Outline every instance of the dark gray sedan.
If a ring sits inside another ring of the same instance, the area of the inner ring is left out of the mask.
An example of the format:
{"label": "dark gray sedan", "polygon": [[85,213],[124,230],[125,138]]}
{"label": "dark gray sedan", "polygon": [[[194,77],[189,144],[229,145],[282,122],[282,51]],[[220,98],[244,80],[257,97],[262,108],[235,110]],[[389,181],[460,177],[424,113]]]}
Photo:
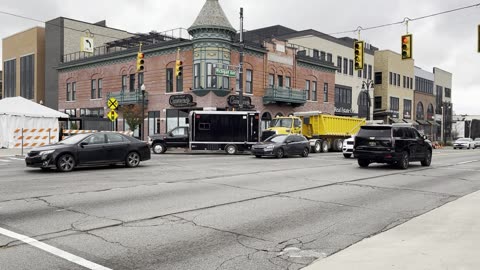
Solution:
{"label": "dark gray sedan", "polygon": [[310,150],[310,146],[309,142],[305,137],[301,135],[294,134],[292,135],[275,135],[268,138],[264,141],[257,144],[252,147],[252,153],[255,157],[259,158],[263,156],[274,156],[278,158],[281,158],[292,155],[300,155],[303,157],[308,157]]}
{"label": "dark gray sedan", "polygon": [[87,166],[110,165],[122,163],[129,167],[137,167],[141,161],[150,159],[150,150],[147,143],[126,135],[112,132],[102,132],[90,134],[81,134],[69,137],[59,143],[36,148],[30,150],[25,158],[26,167],[36,167],[45,170],[55,168],[59,171],[66,172],[70,171],[79,166]]}

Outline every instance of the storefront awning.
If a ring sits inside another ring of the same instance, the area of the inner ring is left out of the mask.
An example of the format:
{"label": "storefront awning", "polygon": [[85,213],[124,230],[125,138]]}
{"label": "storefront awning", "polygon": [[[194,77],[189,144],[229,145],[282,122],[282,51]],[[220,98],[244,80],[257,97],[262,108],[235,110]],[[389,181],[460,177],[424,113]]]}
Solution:
{"label": "storefront awning", "polygon": [[395,118],[390,118],[392,117],[389,118],[391,122],[396,123],[404,123],[401,119]]}
{"label": "storefront awning", "polygon": [[419,124],[413,120],[408,119],[404,119],[402,120],[406,123],[417,125]]}
{"label": "storefront awning", "polygon": [[427,121],[428,122],[433,126],[441,126],[439,124],[434,121],[429,121],[431,120]]}
{"label": "storefront awning", "polygon": [[421,125],[431,125],[429,122],[422,120],[415,120]]}

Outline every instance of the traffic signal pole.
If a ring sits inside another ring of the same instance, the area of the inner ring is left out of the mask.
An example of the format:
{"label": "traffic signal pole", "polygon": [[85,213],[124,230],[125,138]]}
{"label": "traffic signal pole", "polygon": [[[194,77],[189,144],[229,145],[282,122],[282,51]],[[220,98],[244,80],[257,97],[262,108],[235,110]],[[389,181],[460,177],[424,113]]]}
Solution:
{"label": "traffic signal pole", "polygon": [[239,110],[243,110],[243,65],[244,51],[243,30],[243,8],[240,8],[240,48],[239,53],[240,57],[239,62]]}

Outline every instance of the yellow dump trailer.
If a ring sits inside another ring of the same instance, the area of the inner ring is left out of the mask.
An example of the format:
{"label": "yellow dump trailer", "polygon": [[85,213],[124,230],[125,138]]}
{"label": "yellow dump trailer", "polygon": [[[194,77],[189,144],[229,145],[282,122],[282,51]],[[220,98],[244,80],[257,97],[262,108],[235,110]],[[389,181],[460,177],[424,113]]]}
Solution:
{"label": "yellow dump trailer", "polygon": [[275,134],[302,134],[310,140],[310,144],[313,152],[341,151],[343,140],[350,137],[358,132],[361,126],[366,125],[366,120],[363,118],[358,118],[335,116],[318,112],[303,112],[299,113],[295,113],[293,116],[283,117],[278,117],[272,120],[270,128],[264,131],[262,135],[263,139]]}

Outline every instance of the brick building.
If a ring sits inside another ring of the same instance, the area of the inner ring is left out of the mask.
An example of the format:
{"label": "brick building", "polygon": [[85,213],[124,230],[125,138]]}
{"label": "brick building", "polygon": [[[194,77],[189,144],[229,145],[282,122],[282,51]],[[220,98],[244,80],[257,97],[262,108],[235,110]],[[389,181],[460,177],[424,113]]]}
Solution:
{"label": "brick building", "polygon": [[[191,110],[229,110],[238,109],[239,76],[237,71],[237,78],[217,75],[218,68],[235,70],[239,64],[240,48],[235,30],[230,24],[217,0],[207,0],[196,20],[188,30],[190,37],[177,37],[170,34],[154,32],[139,34],[129,38],[108,42],[98,54],[88,55],[81,59],[65,60],[58,66],[58,100],[59,110],[78,115],[92,114],[106,116],[106,100],[110,97],[115,97],[124,106],[131,104],[144,105],[146,118],[142,129],[146,134],[162,133],[177,126],[186,124],[186,117]],[[264,128],[275,115],[286,115],[299,111],[319,111],[334,114],[334,92],[336,68],[332,62],[306,55],[301,51],[288,45],[284,40],[269,39],[249,40],[245,42],[243,73],[243,89],[245,109],[260,111],[262,118]],[[136,57],[140,41],[145,57],[145,70],[140,73],[136,73]],[[183,61],[183,76],[176,76],[174,71],[176,59]],[[121,114],[114,126],[118,131],[128,129]],[[140,90],[143,84],[145,91]]]}

